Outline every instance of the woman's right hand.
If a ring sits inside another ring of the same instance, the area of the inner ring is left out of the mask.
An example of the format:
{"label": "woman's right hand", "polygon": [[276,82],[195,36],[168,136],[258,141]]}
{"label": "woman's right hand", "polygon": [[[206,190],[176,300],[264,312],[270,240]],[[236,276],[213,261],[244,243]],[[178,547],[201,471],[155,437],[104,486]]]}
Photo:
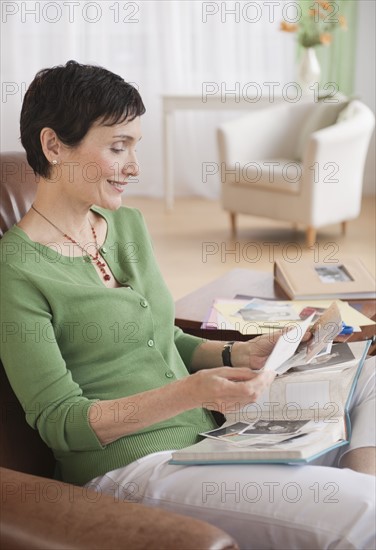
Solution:
{"label": "woman's right hand", "polygon": [[219,368],[204,369],[197,372],[185,379],[186,385],[186,396],[194,407],[201,407],[222,412],[234,410],[235,407],[239,408],[249,403],[257,401],[264,391],[268,388],[275,378],[276,374],[271,371],[253,371],[248,368],[219,367]]}
{"label": "woman's right hand", "polygon": [[216,410],[224,413],[236,410],[249,403],[257,400],[274,379],[276,373],[269,371],[257,371],[244,367],[238,368],[220,367],[201,370],[164,386],[121,398],[96,402],[89,410],[88,416],[92,428],[103,445],[109,444],[119,438],[133,433],[188,410],[201,407],[211,410]]}

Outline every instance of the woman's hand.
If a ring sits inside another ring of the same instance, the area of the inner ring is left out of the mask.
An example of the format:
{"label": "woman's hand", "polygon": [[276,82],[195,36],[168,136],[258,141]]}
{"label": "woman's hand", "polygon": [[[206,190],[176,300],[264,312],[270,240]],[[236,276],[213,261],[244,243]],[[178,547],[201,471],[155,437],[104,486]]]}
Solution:
{"label": "woman's hand", "polygon": [[[231,361],[234,367],[245,367],[257,370],[262,368],[280,336],[285,332],[281,330],[277,330],[268,334],[264,334],[246,342],[237,342],[232,346]],[[301,341],[308,341],[312,336],[311,332],[306,332]]]}
{"label": "woman's hand", "polygon": [[[238,410],[243,406],[258,399],[273,380],[276,375],[272,372],[263,372],[259,373],[246,368],[219,367],[219,368],[205,369],[170,383],[164,386],[122,398],[98,401],[89,408],[88,417],[93,430],[102,444],[106,445],[124,436],[137,432],[142,429],[177,415],[188,410],[201,407],[212,410],[217,410],[224,413]],[[116,420],[114,420],[114,411],[116,411]]]}
{"label": "woman's hand", "polygon": [[273,381],[276,373],[269,371],[259,373],[246,368],[218,367],[220,368],[204,369],[199,371],[185,379],[185,386],[186,396],[191,405],[219,411],[234,410],[234,407],[241,407],[251,402],[256,402]]}

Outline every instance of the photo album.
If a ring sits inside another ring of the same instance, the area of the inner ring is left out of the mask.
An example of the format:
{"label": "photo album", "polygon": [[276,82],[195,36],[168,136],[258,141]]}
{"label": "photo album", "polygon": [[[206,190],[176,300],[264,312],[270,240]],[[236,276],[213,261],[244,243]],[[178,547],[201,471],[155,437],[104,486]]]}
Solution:
{"label": "photo album", "polygon": [[337,260],[332,262],[314,263],[308,260],[303,260],[298,263],[294,263],[279,259],[274,262],[274,279],[290,299],[308,300],[329,297],[336,299],[376,299],[376,281],[359,259],[355,258],[343,258],[341,261]]}
{"label": "photo album", "polygon": [[[310,462],[321,455],[349,442],[351,435],[351,425],[348,412],[349,404],[370,345],[370,341],[333,343],[334,338],[342,331],[342,320],[337,306],[335,302],[320,315],[312,326],[315,313],[311,313],[302,324],[282,334],[277,341],[262,370],[271,370],[277,373],[272,384],[257,401],[228,411],[220,403],[217,410],[225,416],[226,422],[219,428],[200,434],[203,439],[198,443],[173,453],[171,464],[251,463],[301,463]],[[311,324],[312,338],[307,342],[302,341],[303,335]]]}

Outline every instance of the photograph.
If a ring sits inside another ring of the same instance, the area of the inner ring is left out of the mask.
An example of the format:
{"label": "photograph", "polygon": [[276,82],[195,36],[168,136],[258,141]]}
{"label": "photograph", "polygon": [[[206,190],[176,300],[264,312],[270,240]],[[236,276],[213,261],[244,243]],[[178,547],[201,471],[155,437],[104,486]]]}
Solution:
{"label": "photograph", "polygon": [[339,343],[337,344],[333,344],[329,353],[319,354],[311,360],[308,364],[303,362],[295,364],[294,365],[291,370],[303,371],[310,370],[316,368],[323,367],[327,367],[348,362],[353,360],[354,356],[349,347],[347,343]]}
{"label": "photograph", "polygon": [[246,435],[253,434],[258,435],[262,434],[269,435],[273,434],[277,435],[282,434],[293,434],[299,431],[305,425],[310,421],[306,420],[298,420],[294,421],[282,420],[272,420],[268,421],[260,420],[255,423],[242,431],[242,435]]}
{"label": "photograph", "polygon": [[315,314],[312,320],[312,323],[316,322],[320,316],[324,313],[325,309],[326,308],[317,307],[307,306],[300,311],[299,315],[300,319],[304,320],[314,313]]}
{"label": "photograph", "polygon": [[240,433],[250,425],[243,422],[238,422],[227,426],[207,432],[200,434],[207,436],[205,437],[222,438],[230,437]]}
{"label": "photograph", "polygon": [[254,298],[244,307],[239,310],[236,314],[242,316],[243,320],[248,321],[277,321],[300,320],[301,318],[293,306],[287,302],[274,301]]}
{"label": "photograph", "polygon": [[314,268],[318,275],[321,282],[326,283],[348,282],[354,280],[343,265],[338,266],[319,266]]}

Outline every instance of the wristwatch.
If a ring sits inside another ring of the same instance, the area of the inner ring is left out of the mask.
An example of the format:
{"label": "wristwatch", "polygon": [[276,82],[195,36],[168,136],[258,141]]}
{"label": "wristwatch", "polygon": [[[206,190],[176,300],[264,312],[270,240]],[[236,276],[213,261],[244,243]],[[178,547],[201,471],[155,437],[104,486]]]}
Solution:
{"label": "wristwatch", "polygon": [[233,367],[233,365],[231,361],[231,356],[232,346],[233,346],[235,342],[234,341],[230,341],[225,344],[222,351],[222,357],[223,365]]}

